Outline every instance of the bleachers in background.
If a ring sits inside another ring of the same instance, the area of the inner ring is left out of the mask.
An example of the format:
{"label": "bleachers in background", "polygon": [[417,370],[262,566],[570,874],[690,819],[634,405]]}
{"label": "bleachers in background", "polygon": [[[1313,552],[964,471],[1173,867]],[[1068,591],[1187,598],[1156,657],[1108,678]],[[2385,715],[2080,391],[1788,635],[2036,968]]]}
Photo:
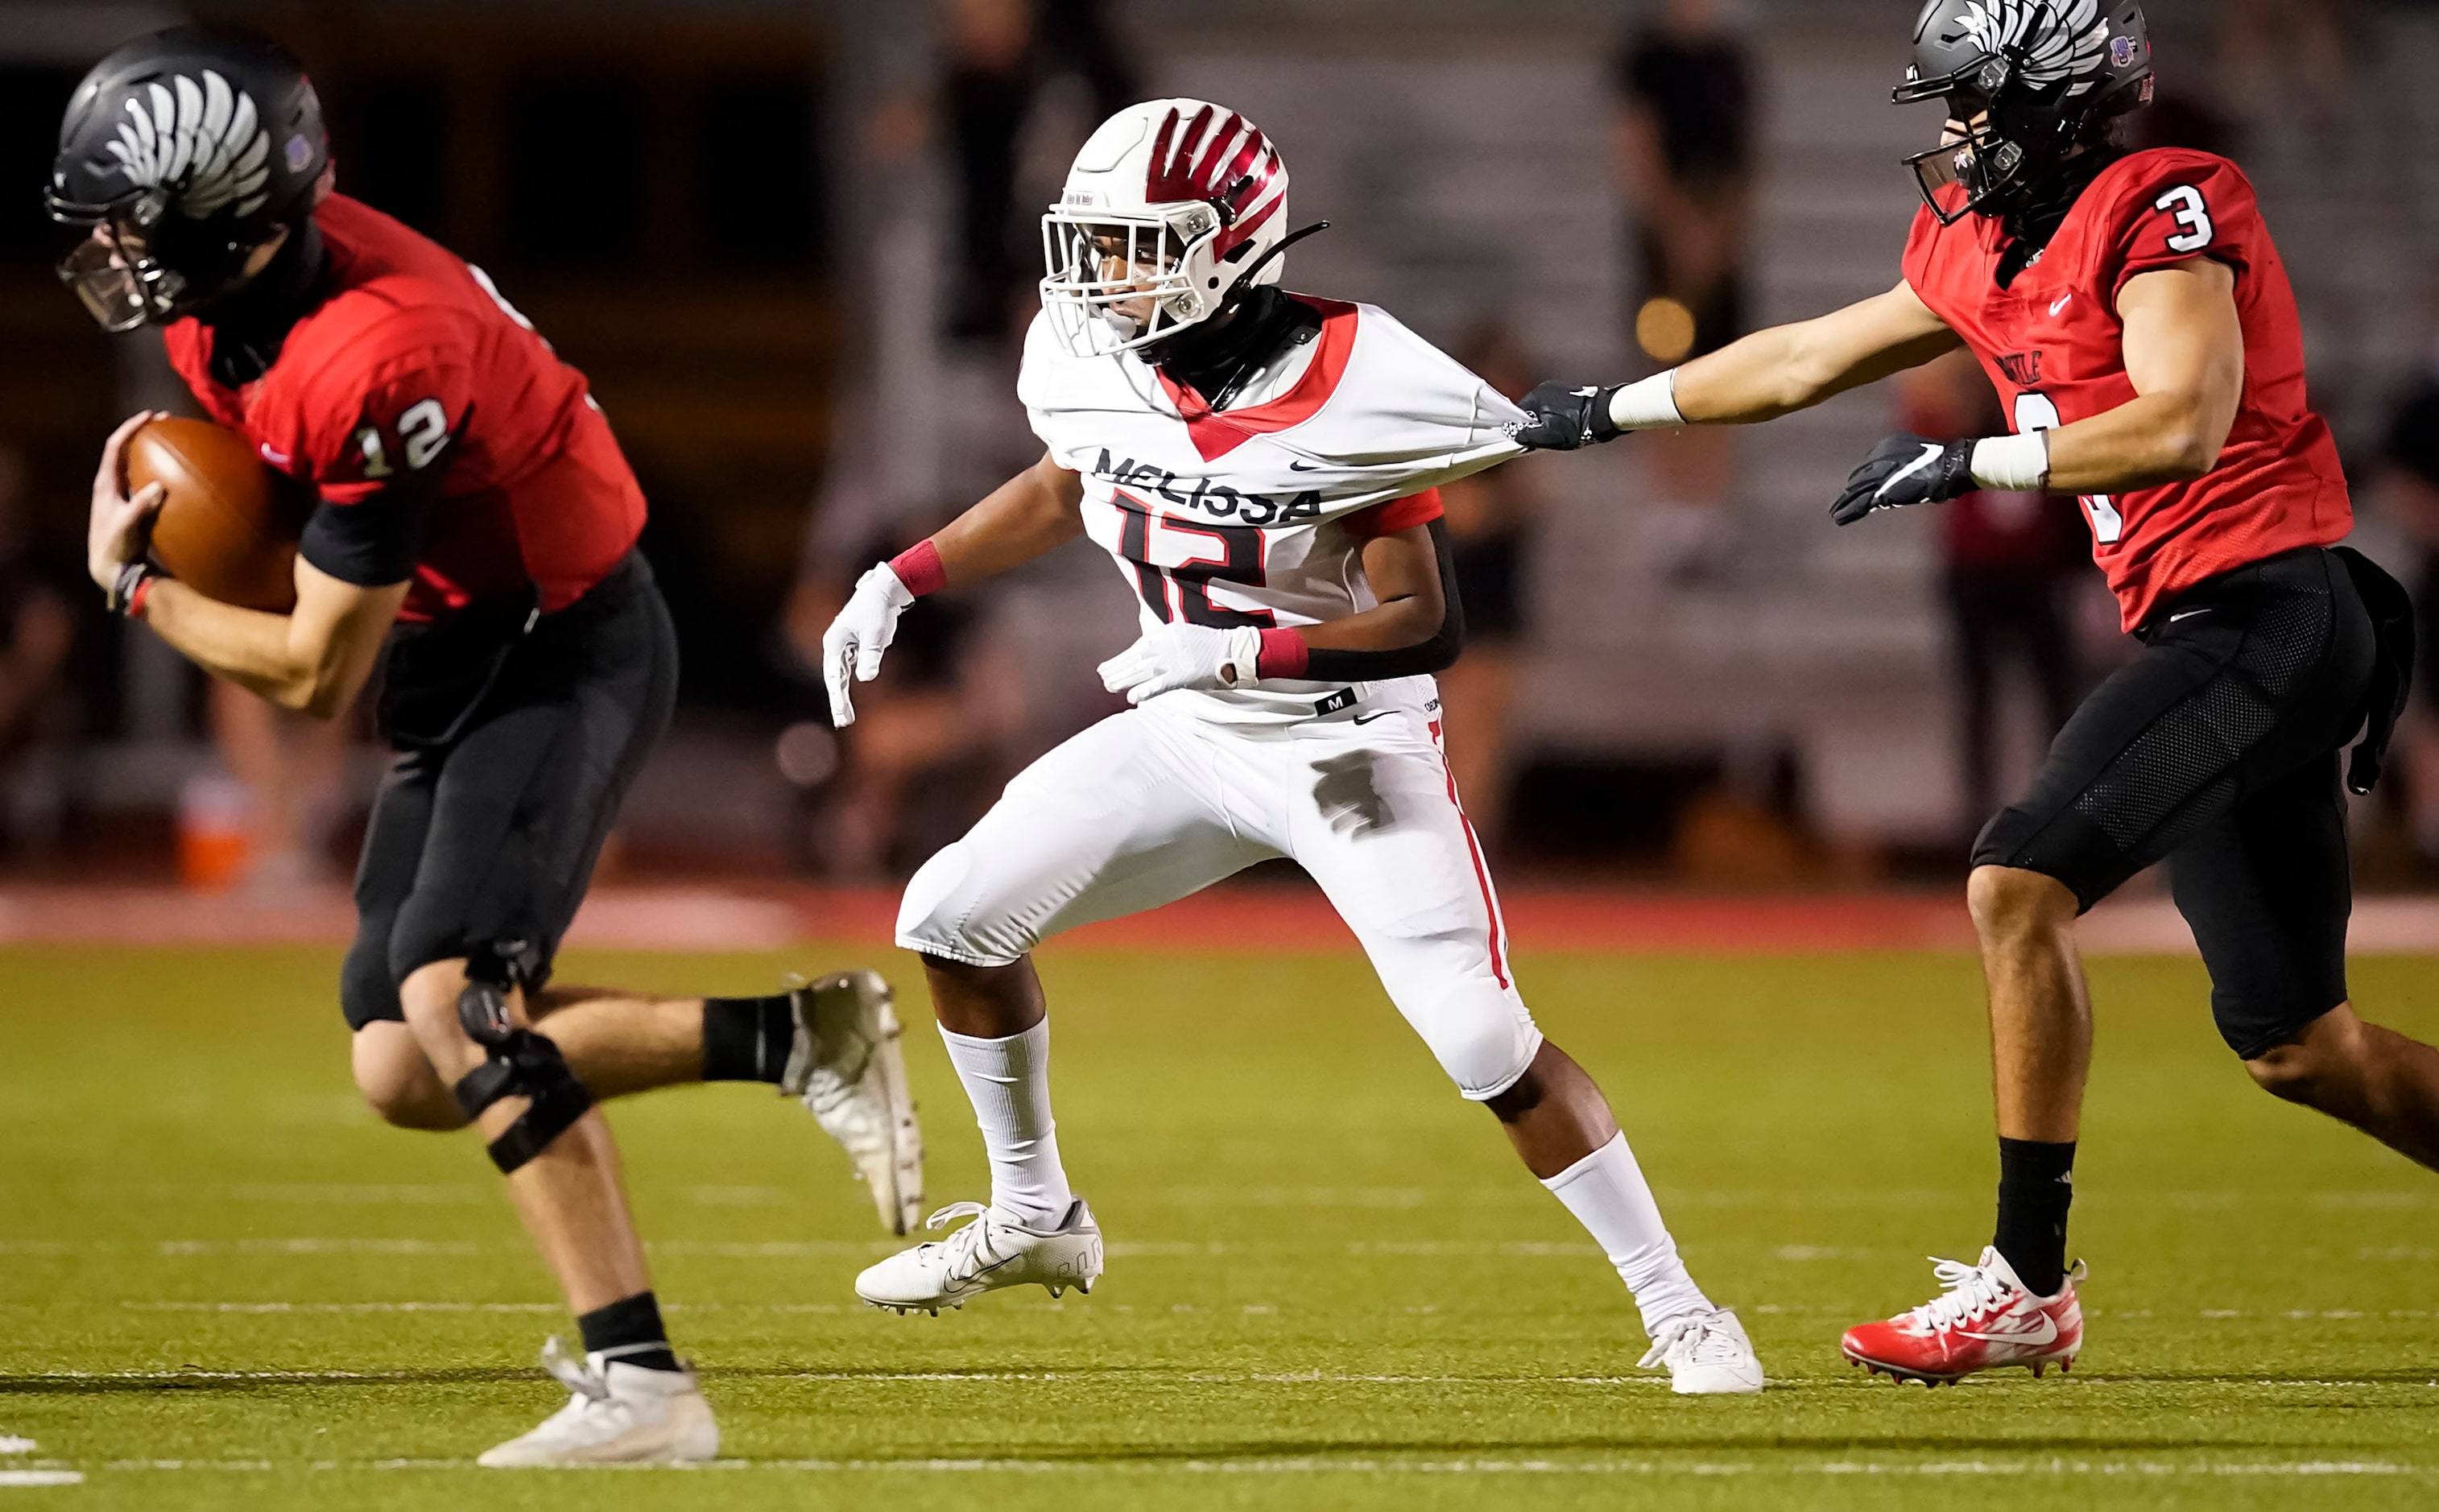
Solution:
{"label": "bleachers in background", "polygon": [[[1838,531],[1825,518],[1836,484],[1893,420],[1888,391],[1875,388],[1743,436],[1737,512],[1744,544],[1726,580],[1700,588],[1670,587],[1653,564],[1633,444],[1534,463],[1550,505],[1535,567],[1535,654],[1518,718],[1526,740],[1547,756],[1718,756],[1751,770],[1785,748],[1799,757],[1810,816],[1829,836],[1911,844],[1945,839],[1960,825],[1932,519],[1916,511]],[[1629,225],[1608,169],[1609,66],[1620,9],[1558,0],[1388,5],[1370,0],[1199,9],[1150,0],[1138,10],[1164,88],[1239,104],[1281,142],[1296,179],[1296,220],[1330,217],[1339,228],[1295,251],[1291,285],[1379,301],[1445,344],[1485,316],[1505,317],[1552,376],[1612,376],[1647,370],[1627,336]],[[2333,121],[2310,119],[2266,100],[2225,101],[2305,307],[2316,397],[2361,457],[2401,374],[2430,347],[2424,300],[2439,275],[2439,97],[2416,81],[2439,77],[2439,18],[2394,9],[2363,15],[2362,75]],[[1769,104],[1751,271],[1758,319],[1796,319],[1889,286],[1916,197],[1897,161],[1936,129],[1927,111],[1892,108],[1912,3],[1779,0],[1744,7]],[[2207,0],[2158,0],[2150,7],[2166,82],[2211,99],[2218,17]]]}

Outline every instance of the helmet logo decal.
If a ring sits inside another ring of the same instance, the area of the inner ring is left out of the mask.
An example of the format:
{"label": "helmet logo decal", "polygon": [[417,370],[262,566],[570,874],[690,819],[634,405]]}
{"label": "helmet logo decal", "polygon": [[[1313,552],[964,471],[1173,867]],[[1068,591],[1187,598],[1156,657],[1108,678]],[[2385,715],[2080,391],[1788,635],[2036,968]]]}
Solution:
{"label": "helmet logo decal", "polygon": [[1224,225],[1213,241],[1213,254],[1222,256],[1243,241],[1274,214],[1284,199],[1284,177],[1277,152],[1242,116],[1230,112],[1213,130],[1216,108],[1205,105],[1186,123],[1183,139],[1178,136],[1182,112],[1171,109],[1157,131],[1147,175],[1146,197],[1151,202],[1204,201],[1215,206]]}
{"label": "helmet logo decal", "polygon": [[2107,40],[2107,26],[2098,13],[2098,0],[1971,0],[1954,19],[1962,31],[1990,54],[2017,54],[2017,77],[2037,87],[2071,80],[2068,95],[2081,94],[2095,83],[2092,73]]}
{"label": "helmet logo decal", "polygon": [[198,80],[183,75],[151,83],[130,97],[116,139],[105,146],[132,185],[170,191],[180,211],[191,219],[205,219],[234,204],[238,215],[250,215],[268,200],[270,139],[250,95],[234,89],[219,73],[205,69]]}

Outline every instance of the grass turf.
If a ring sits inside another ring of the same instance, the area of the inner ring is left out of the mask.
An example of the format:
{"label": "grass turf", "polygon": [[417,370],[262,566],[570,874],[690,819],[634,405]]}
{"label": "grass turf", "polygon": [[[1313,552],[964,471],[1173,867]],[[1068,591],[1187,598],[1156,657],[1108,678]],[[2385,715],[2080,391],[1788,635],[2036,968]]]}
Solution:
{"label": "grass turf", "polygon": [[[1540,956],[1522,966],[1539,1017],[1609,1088],[1700,1281],[1746,1318],[1775,1383],[1761,1398],[1682,1401],[1632,1368],[1643,1340],[1617,1280],[1401,1027],[1357,956],[1072,952],[1047,958],[1064,1153],[1112,1240],[1110,1274],[1090,1300],[1006,1293],[940,1319],[886,1317],[853,1305],[851,1275],[887,1247],[843,1162],[798,1111],[755,1087],[691,1088],[614,1105],[638,1211],[680,1347],[702,1361],[736,1466],[694,1472],[604,1472],[581,1483],[587,1506],[1928,1506],[1979,1494],[2037,1506],[2429,1506],[2439,1494],[2439,1328],[2430,1281],[2439,1183],[2357,1135],[2255,1093],[2210,1031],[2199,969],[2175,960],[2096,963],[2101,1026],[2074,1237],[2092,1263],[2089,1353],[2070,1379],[2001,1375],[1936,1393],[1866,1380],[1835,1354],[1840,1327],[1927,1298],[1925,1254],[1970,1255],[1987,1231],[1992,1165],[1976,975],[1967,959],[1925,954],[1750,960]],[[75,1469],[81,1485],[0,1489],[30,1504],[559,1506],[575,1488],[562,1477],[474,1471],[472,1453],[538,1420],[557,1395],[528,1362],[544,1333],[569,1328],[473,1141],[383,1129],[352,1098],[328,951],[17,951],[0,953],[0,1430],[41,1444],[0,1462],[0,1480]],[[982,1160],[916,987],[909,1055],[929,1122],[934,1201],[982,1194]],[[817,948],[787,958],[571,958],[562,976],[670,990],[757,990],[777,969],[846,964],[856,952]],[[2355,970],[2365,1010],[2413,1033],[2439,1036],[2432,962],[2379,959]]]}

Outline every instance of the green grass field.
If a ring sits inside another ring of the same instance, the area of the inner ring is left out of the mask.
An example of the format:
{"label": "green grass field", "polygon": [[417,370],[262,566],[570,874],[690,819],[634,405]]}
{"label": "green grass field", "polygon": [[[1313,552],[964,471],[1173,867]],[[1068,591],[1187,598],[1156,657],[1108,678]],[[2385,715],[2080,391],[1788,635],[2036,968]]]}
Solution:
{"label": "green grass field", "polygon": [[[570,1329],[473,1140],[383,1129],[351,1096],[329,952],[126,950],[0,954],[0,1431],[39,1441],[0,1472],[82,1471],[81,1485],[0,1489],[27,1505],[585,1507],[1878,1506],[2428,1506],[2439,1503],[2439,1183],[2349,1132],[2257,1094],[2211,1032],[2199,967],[2170,960],[2097,963],[2101,1030],[2074,1239],[2090,1261],[2088,1353],[2069,1379],[2002,1375],[1936,1393],[1866,1380],[1836,1356],[1839,1329],[1929,1296],[1928,1254],[1970,1256],[1986,1236],[1993,1169],[1976,973],[1962,956],[1682,959],[1540,955],[1520,968],[1543,1025],[1607,1084],[1700,1280],[1751,1325],[1774,1386],[1759,1398],[1681,1400],[1633,1366],[1643,1340],[1616,1278],[1403,1029],[1355,955],[1064,953],[1048,958],[1063,1150],[1111,1238],[1111,1270],[1093,1298],[1000,1295],[941,1319],[887,1317],[854,1305],[850,1277],[886,1246],[840,1157],[798,1110],[753,1087],[690,1088],[614,1106],[637,1203],[679,1346],[702,1362],[732,1459],[718,1468],[561,1475],[473,1470],[471,1456],[549,1411],[558,1392],[529,1362],[545,1334]],[[778,969],[848,964],[855,952],[820,949],[782,958],[571,957],[561,974],[684,990],[758,990]],[[918,1027],[908,1042],[929,1129],[933,1201],[983,1195],[982,1160],[936,1041]],[[2366,1013],[2439,1036],[2439,981],[2429,959],[2359,963]]]}

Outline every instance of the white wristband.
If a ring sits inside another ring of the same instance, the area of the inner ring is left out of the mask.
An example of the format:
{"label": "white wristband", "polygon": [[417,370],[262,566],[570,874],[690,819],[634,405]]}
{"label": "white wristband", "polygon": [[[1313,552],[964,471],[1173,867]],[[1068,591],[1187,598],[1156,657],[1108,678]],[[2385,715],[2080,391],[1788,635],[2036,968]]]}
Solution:
{"label": "white wristband", "polygon": [[1621,387],[1612,394],[1609,406],[1611,421],[1622,432],[1685,424],[1673,398],[1674,367],[1662,373]]}
{"label": "white wristband", "polygon": [[2022,435],[1984,438],[1975,444],[1970,457],[1970,472],[1975,483],[1985,489],[2021,491],[2039,489],[2046,486],[2049,472],[2048,442],[2044,431]]}

